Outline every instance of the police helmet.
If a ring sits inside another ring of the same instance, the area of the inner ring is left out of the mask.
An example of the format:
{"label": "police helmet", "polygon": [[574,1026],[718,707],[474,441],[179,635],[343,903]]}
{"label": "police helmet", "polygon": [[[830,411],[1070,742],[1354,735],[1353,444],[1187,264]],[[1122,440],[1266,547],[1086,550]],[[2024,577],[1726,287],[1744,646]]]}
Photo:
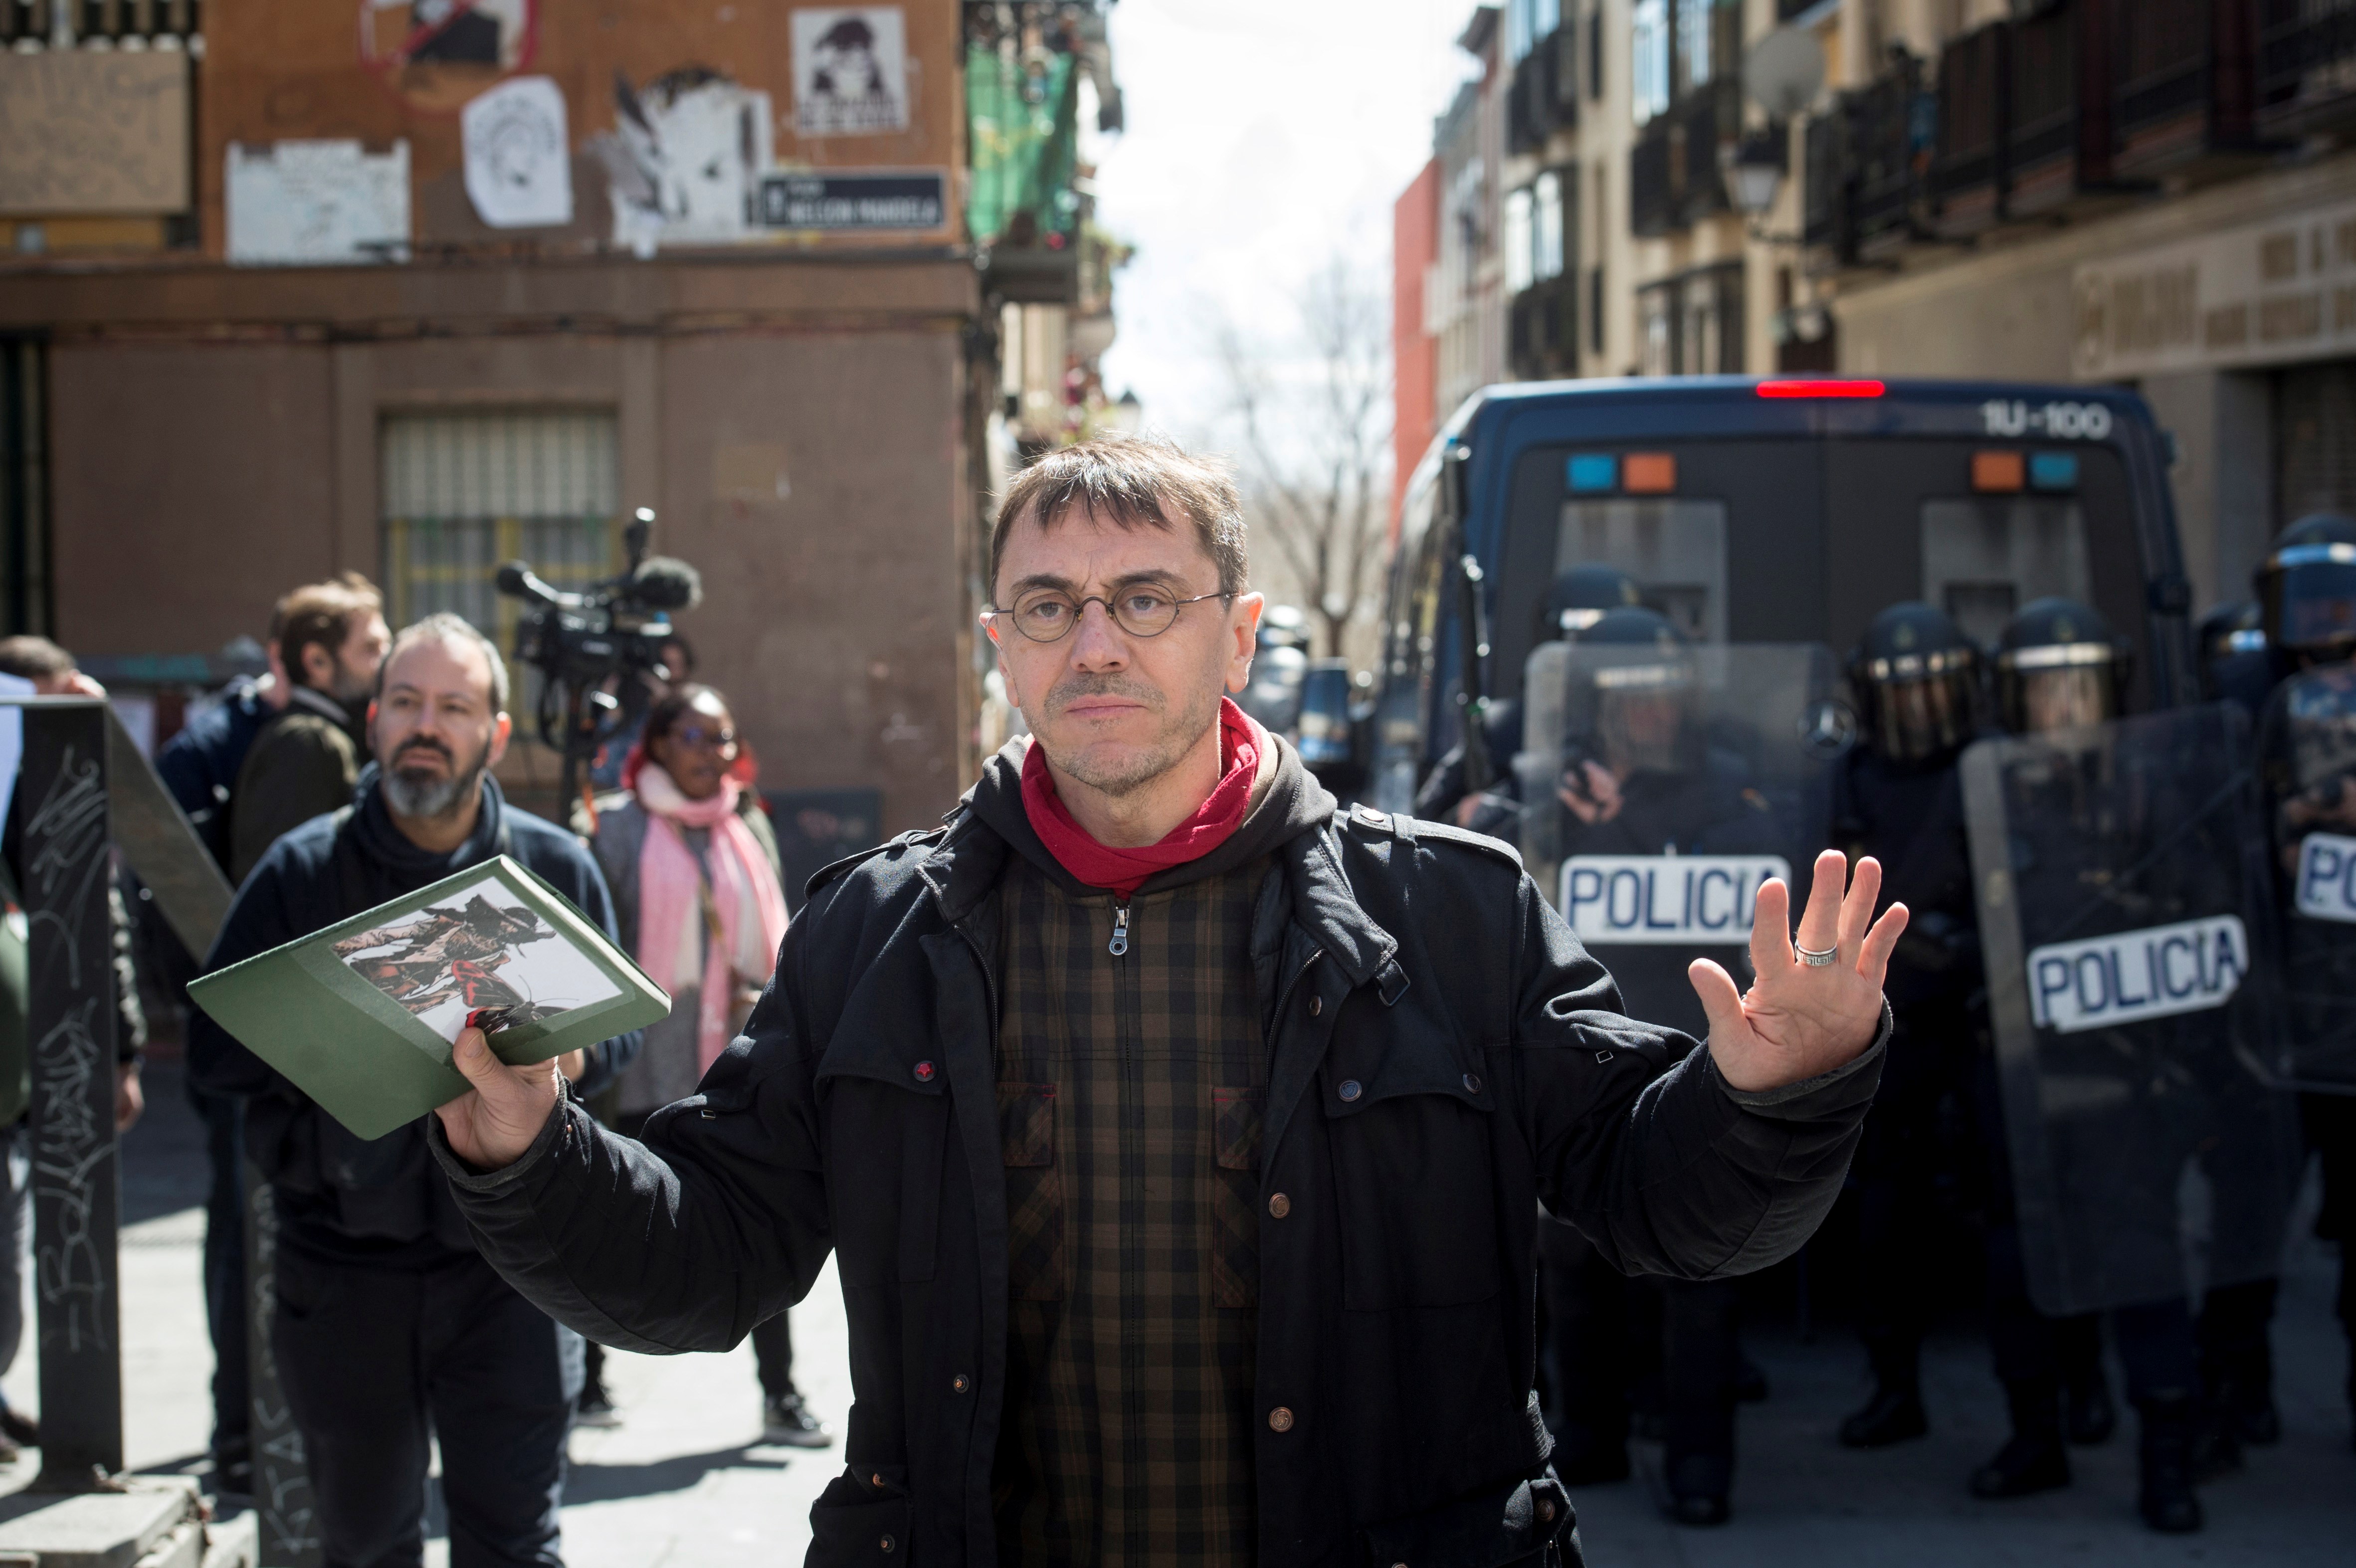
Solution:
{"label": "police helmet", "polygon": [[2097,725],[2120,715],[2133,654],[2093,608],[2069,598],[2049,597],[2030,602],[2007,621],[1994,660],[1999,718],[2008,733],[2025,735]]}
{"label": "police helmet", "polygon": [[2228,695],[2237,668],[2250,664],[2267,650],[2261,605],[2252,599],[2218,604],[2201,618],[2195,631],[2200,680],[2203,700],[2215,701]]}
{"label": "police helmet", "polygon": [[2294,522],[2277,535],[2266,559],[2253,575],[2261,606],[2261,628],[2284,673],[2311,664],[2345,659],[2356,653],[2356,521],[2337,513],[2315,512]]}
{"label": "police helmet", "polygon": [[1560,637],[1577,641],[1607,613],[1616,608],[1642,607],[1641,587],[1633,577],[1615,567],[1597,563],[1583,563],[1558,572],[1547,598],[1540,641]]}
{"label": "police helmet", "polygon": [[1300,650],[1305,654],[1312,642],[1311,624],[1305,612],[1291,605],[1271,604],[1264,607],[1255,639],[1259,649],[1290,648]]}
{"label": "police helmet", "polygon": [[1697,717],[1699,679],[1689,641],[1667,618],[1643,607],[1623,606],[1605,611],[1575,639],[1581,647],[1628,650],[1599,657],[1590,663],[1594,736],[1602,747],[1604,761],[1622,776],[1641,771],[1681,772],[1697,763],[1701,736]]}
{"label": "police helmet", "polygon": [[1870,746],[1885,759],[1895,763],[1943,762],[1972,739],[1975,710],[1981,677],[1981,652],[1944,612],[1923,601],[1906,601],[1890,606],[1875,617],[1848,661],[1851,685],[1864,711]]}

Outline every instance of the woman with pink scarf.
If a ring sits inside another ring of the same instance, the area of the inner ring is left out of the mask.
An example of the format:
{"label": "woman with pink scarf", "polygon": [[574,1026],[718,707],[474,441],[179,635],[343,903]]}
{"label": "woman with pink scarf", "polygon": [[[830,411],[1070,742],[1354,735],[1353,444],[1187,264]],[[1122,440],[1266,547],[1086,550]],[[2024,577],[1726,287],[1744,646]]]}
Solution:
{"label": "woman with pink scarf", "polygon": [[[657,699],[622,770],[623,792],[599,800],[593,843],[615,898],[622,940],[644,971],[673,998],[669,1017],[646,1030],[644,1048],[616,1085],[616,1130],[634,1136],[653,1111],[693,1094],[702,1075],[737,1033],[773,972],[787,922],[775,835],[751,784],[754,771],[723,698],[709,686],[686,683]],[[805,1408],[791,1380],[791,1345],[786,1315],[779,1314],[751,1333],[764,1391],[764,1442],[817,1447],[831,1442],[824,1428]],[[610,1417],[610,1400],[594,1411],[584,1390],[584,1420]]]}

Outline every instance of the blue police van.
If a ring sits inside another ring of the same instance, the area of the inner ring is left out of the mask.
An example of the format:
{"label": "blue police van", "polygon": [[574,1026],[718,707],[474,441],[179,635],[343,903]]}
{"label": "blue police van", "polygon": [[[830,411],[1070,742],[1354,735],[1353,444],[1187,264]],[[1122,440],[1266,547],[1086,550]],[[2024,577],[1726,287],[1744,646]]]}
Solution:
{"label": "blue police van", "polygon": [[1844,653],[1883,607],[1914,597],[1940,606],[1986,646],[2019,606],[2055,594],[2089,603],[2134,646],[2133,711],[2197,701],[2188,587],[2166,475],[2172,446],[2137,394],[2111,387],[1837,378],[1712,377],[1511,384],[1485,388],[1453,414],[1411,477],[1392,560],[1371,736],[1358,735],[1359,790],[1385,811],[1409,811],[1419,781],[1458,740],[1467,703],[1518,697],[1528,655],[1549,636],[1546,601],[1558,572],[1589,562],[1616,566],[1637,579],[1646,601],[1700,643],[1821,643]]}

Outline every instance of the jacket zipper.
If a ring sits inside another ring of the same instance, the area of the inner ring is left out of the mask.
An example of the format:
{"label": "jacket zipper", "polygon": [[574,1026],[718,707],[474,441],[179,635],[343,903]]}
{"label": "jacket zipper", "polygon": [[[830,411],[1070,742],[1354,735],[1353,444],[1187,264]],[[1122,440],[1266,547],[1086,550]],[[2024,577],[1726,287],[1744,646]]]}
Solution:
{"label": "jacket zipper", "polygon": [[[1123,1217],[1141,1211],[1144,1194],[1137,1145],[1142,1135],[1142,1059],[1132,986],[1139,981],[1124,961],[1130,948],[1130,905],[1115,896],[1113,929],[1106,950],[1115,961],[1113,979],[1119,1084],[1119,1173]],[[1124,1561],[1136,1562],[1145,1557],[1150,1544],[1144,1537],[1140,1474],[1146,1462],[1141,1385],[1146,1373],[1144,1348],[1124,1316],[1120,1323],[1122,1403],[1125,1420],[1122,1445]],[[1143,1267],[1141,1240],[1125,1222],[1119,1234],[1123,1299],[1134,1300],[1141,1291]]]}

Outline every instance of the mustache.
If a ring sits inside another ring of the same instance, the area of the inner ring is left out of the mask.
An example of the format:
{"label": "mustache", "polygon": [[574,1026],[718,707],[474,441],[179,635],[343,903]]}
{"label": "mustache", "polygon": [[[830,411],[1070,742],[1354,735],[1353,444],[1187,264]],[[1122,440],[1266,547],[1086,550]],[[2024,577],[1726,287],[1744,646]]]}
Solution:
{"label": "mustache", "polygon": [[1110,695],[1139,702],[1153,712],[1162,712],[1166,706],[1166,697],[1157,688],[1114,674],[1082,674],[1070,676],[1055,685],[1048,693],[1046,705],[1050,712],[1058,712],[1085,697]]}
{"label": "mustache", "polygon": [[448,764],[455,767],[455,753],[444,744],[428,737],[414,737],[403,743],[396,751],[391,760],[396,768],[412,751],[423,750],[436,753]]}

